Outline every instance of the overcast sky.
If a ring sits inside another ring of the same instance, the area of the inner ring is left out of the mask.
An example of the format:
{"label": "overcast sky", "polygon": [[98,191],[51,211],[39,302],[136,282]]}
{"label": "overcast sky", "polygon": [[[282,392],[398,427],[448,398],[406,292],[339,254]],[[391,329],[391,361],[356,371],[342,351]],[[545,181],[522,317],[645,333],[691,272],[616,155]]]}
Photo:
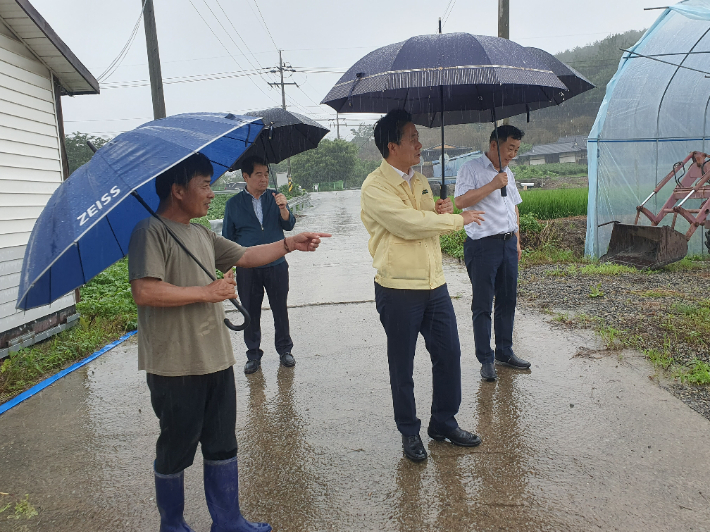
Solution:
{"label": "overcast sky", "polygon": [[[277,73],[254,74],[254,70],[278,65],[278,49],[282,49],[284,60],[297,70],[287,81],[299,84],[287,86],[287,107],[316,119],[334,131],[334,111],[318,103],[347,68],[364,55],[376,48],[417,35],[437,32],[438,18],[446,15],[443,32],[464,32],[487,35],[497,35],[497,0],[419,0],[399,1],[365,0],[346,2],[337,0],[154,0],[167,111],[167,115],[195,111],[239,112],[281,105],[281,90],[267,85],[278,80]],[[649,27],[663,11],[646,11],[642,8],[668,5],[658,0],[510,0],[510,38],[523,45],[539,47],[553,53],[587,44],[611,34]],[[30,0],[35,7],[96,78],[104,72],[125,45],[140,14],[142,0]],[[66,133],[78,131],[112,137],[152,119],[152,108],[148,75],[143,22],[121,65],[102,83],[100,96],[63,97]],[[341,135],[362,121],[362,117],[348,115]],[[185,82],[187,76],[220,78],[206,81]]]}

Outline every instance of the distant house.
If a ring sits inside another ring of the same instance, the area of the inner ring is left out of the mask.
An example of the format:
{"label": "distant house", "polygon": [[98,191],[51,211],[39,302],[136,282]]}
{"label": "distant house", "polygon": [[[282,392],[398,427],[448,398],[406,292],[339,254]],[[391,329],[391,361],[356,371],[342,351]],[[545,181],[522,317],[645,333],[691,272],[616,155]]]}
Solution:
{"label": "distant house", "polygon": [[562,137],[556,143],[533,146],[532,150],[525,153],[519,154],[515,160],[517,164],[526,165],[535,165],[555,163],[568,163],[587,164],[587,136],[572,136],[570,137]]}
{"label": "distant house", "polygon": [[[441,155],[441,145],[436,146],[421,150],[421,159],[423,163],[426,162],[440,161]],[[451,158],[473,151],[472,147],[463,147],[444,144],[444,154]]]}
{"label": "distant house", "polygon": [[18,348],[59,331],[75,318],[75,300],[72,292],[51,305],[27,311],[16,311],[20,273],[26,245],[36,220],[52,193],[68,175],[68,165],[63,141],[64,135],[60,95],[99,94],[99,83],[27,0],[1,0],[0,5],[0,358],[6,356],[9,348]]}

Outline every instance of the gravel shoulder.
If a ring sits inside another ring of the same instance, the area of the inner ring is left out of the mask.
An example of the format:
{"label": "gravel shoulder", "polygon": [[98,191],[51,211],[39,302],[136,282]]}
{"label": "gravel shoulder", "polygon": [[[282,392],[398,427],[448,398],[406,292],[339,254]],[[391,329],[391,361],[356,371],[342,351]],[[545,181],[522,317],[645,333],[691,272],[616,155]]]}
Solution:
{"label": "gravel shoulder", "polygon": [[658,373],[652,378],[710,421],[710,392],[707,385],[695,385],[687,382],[687,376],[699,361],[709,364],[710,304],[706,290],[710,276],[710,262],[692,262],[685,260],[677,266],[654,272],[627,272],[615,274],[596,274],[592,266],[584,270],[585,264],[548,264],[531,266],[521,269],[519,279],[519,306],[541,310],[550,315],[551,321],[560,327],[593,328],[599,333],[610,353],[629,347],[643,351],[654,363]]}

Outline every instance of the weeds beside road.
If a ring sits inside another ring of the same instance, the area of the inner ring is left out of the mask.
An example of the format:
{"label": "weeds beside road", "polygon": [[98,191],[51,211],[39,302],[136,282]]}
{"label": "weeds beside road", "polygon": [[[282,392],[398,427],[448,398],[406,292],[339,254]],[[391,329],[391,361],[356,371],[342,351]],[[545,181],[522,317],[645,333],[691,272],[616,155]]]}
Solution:
{"label": "weeds beside road", "polygon": [[559,326],[592,329],[597,332],[604,344],[606,354],[619,355],[624,348],[631,348],[644,353],[657,369],[657,375],[673,379],[669,390],[701,414],[710,420],[710,394],[708,388],[710,381],[710,301],[706,290],[710,273],[710,263],[705,256],[685,259],[658,271],[644,272],[623,266],[589,263],[574,263],[562,266],[550,264],[535,265],[521,269],[519,281],[519,301],[521,305],[536,308],[548,314]]}
{"label": "weeds beside road", "polygon": [[36,345],[13,352],[0,364],[0,403],[4,402],[27,389],[48,376],[89,355],[137,326],[137,311],[131,295],[128,274],[127,260],[123,259],[98,275],[81,289],[81,301],[75,306],[81,315],[78,325]]}

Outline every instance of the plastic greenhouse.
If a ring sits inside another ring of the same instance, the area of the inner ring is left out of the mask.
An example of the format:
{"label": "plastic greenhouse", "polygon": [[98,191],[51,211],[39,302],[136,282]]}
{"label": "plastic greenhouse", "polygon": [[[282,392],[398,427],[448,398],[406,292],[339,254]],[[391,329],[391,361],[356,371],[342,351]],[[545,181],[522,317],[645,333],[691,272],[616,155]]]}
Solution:
{"label": "plastic greenhouse", "polygon": [[[637,207],[646,199],[657,185],[673,168],[674,163],[681,161],[692,151],[710,152],[710,0],[687,0],[666,9],[653,25],[630,50],[636,53],[624,53],[617,72],[608,85],[605,97],[588,140],[589,190],[586,254],[595,257],[603,255],[607,249],[613,224],[597,226],[614,220],[633,225]],[[656,213],[669,197],[675,185],[673,179],[646,206]],[[705,229],[700,226],[688,243],[689,254],[708,253],[703,244]],[[684,234],[688,228],[689,223],[679,216],[675,228]],[[666,216],[661,225],[670,225],[673,217]],[[700,208],[699,200],[688,200],[696,203],[693,208]],[[640,224],[650,225],[642,216]]]}

